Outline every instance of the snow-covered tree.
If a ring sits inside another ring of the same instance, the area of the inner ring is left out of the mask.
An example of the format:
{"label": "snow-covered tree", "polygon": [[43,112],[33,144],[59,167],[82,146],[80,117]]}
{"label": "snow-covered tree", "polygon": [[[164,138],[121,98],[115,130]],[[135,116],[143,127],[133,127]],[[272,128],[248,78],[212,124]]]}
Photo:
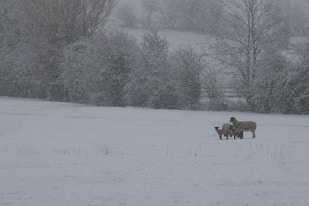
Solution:
{"label": "snow-covered tree", "polygon": [[294,94],[293,96],[296,109],[296,112],[304,114],[309,114],[309,44],[306,44],[306,45],[305,49],[300,51],[301,58],[301,62],[298,66],[293,80],[291,83],[292,87],[293,85],[294,90],[292,94]]}
{"label": "snow-covered tree", "polygon": [[275,112],[287,112],[292,106],[291,89],[289,86],[289,76],[291,75],[291,71],[293,71],[293,65],[288,62],[286,56],[277,50],[271,49],[264,53],[264,65],[257,72],[256,89],[256,93],[255,98],[257,102],[257,106],[256,111],[268,113]]}
{"label": "snow-covered tree", "polygon": [[270,47],[279,48],[280,44],[279,39],[282,23],[280,14],[274,4],[272,0],[229,0],[221,2],[225,5],[226,17],[225,19],[231,27],[227,28],[228,33],[225,38],[218,41],[214,47],[215,55],[226,67],[234,72],[235,86],[238,91],[246,100],[251,110],[255,110],[257,106],[257,103],[255,98],[256,90],[257,71],[263,66],[263,61],[261,58],[262,53]]}
{"label": "snow-covered tree", "polygon": [[97,35],[89,40],[76,42],[66,47],[64,51],[64,60],[62,65],[63,71],[59,84],[63,84],[69,96],[69,101],[81,102],[85,102],[99,105],[116,106],[124,106],[125,102],[124,95],[125,95],[124,88],[129,80],[129,73],[135,65],[137,50],[138,52],[137,46],[134,39],[130,38],[127,34],[121,31],[114,31],[109,33]]}
{"label": "snow-covered tree", "polygon": [[192,108],[199,106],[201,97],[202,90],[202,86],[201,75],[205,65],[203,60],[204,54],[203,52],[197,53],[193,48],[188,46],[184,48],[180,48],[176,51],[174,53],[171,58],[172,66],[174,75],[177,79],[178,85],[178,93],[182,100],[183,106],[187,107]]}
{"label": "snow-covered tree", "polygon": [[34,52],[35,45],[26,43],[26,38],[23,34],[20,22],[16,15],[16,11],[12,1],[1,1],[0,12],[0,62],[0,95],[30,97],[41,98],[45,98],[44,73],[38,64],[36,64],[38,57],[35,51]]}
{"label": "snow-covered tree", "polygon": [[217,73],[214,69],[208,68],[204,70],[203,75],[203,80],[202,85],[207,95],[208,103],[208,109],[217,111],[220,110],[226,110],[227,108],[228,101],[224,94],[223,89],[222,82],[220,82],[218,75],[218,71]]}
{"label": "snow-covered tree", "polygon": [[64,88],[68,95],[68,99],[69,101],[85,103],[89,101],[91,93],[91,85],[94,80],[93,78],[100,75],[100,71],[97,70],[101,67],[101,62],[97,51],[95,46],[89,41],[80,41],[69,45],[65,47],[64,52],[64,57],[61,66],[63,71],[58,81],[58,85],[64,85]]}
{"label": "snow-covered tree", "polygon": [[62,60],[63,48],[76,41],[83,38],[89,38],[104,25],[115,3],[115,0],[38,0],[34,1],[30,0],[16,0],[12,1],[2,0],[0,8],[0,22],[1,20],[0,33],[1,37],[0,42],[0,51],[1,67],[1,73],[6,74],[1,80],[1,84],[5,84],[6,95],[23,96],[54,99],[55,94],[51,94],[54,86],[61,73],[60,64]]}
{"label": "snow-covered tree", "polygon": [[298,53],[294,52],[291,54],[286,54],[277,50],[270,50],[265,53],[264,63],[264,67],[259,70],[257,74],[258,77],[257,86],[256,98],[258,105],[257,111],[261,112],[270,113],[274,112],[279,113],[297,113],[308,114],[309,110],[309,83],[309,70],[308,49],[298,51]]}
{"label": "snow-covered tree", "polygon": [[44,33],[45,37],[50,37],[50,41],[60,40],[65,40],[66,43],[71,43],[82,37],[89,37],[92,35],[106,23],[107,19],[115,5],[116,0],[38,0],[34,1],[30,0],[15,0],[18,11],[23,11],[19,13],[21,19],[22,18],[28,33],[32,35],[36,34],[42,36]]}
{"label": "snow-covered tree", "polygon": [[100,71],[101,79],[97,84],[101,84],[104,92],[104,103],[108,105],[115,106],[125,106],[126,102],[125,97],[125,92],[124,87],[128,84],[129,80],[129,75],[135,66],[136,68],[139,53],[139,49],[134,38],[130,37],[127,33],[117,30],[109,33],[104,39],[99,41],[100,48],[98,48],[102,50],[102,57],[101,57],[104,61],[104,69]]}
{"label": "snow-covered tree", "polygon": [[139,65],[131,72],[130,77],[130,82],[127,84],[126,89],[127,97],[129,105],[150,107],[157,108],[177,108],[178,101],[177,96],[175,93],[176,88],[176,84],[174,78],[170,65],[168,61],[168,51],[167,42],[165,38],[160,37],[157,31],[153,31],[150,33],[145,34],[143,39],[141,51],[141,57]]}

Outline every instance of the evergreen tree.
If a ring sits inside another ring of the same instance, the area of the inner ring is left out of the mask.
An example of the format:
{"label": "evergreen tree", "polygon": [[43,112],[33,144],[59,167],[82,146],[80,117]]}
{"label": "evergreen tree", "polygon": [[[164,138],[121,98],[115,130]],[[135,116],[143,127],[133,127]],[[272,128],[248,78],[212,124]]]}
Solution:
{"label": "evergreen tree", "polygon": [[143,106],[157,108],[177,108],[178,104],[178,98],[176,94],[176,84],[172,72],[171,67],[168,61],[168,51],[166,39],[160,37],[157,31],[153,31],[150,33],[145,34],[143,39],[141,51],[141,57],[139,65],[133,70],[130,76],[130,81],[126,87],[127,93],[127,98],[130,105],[137,106]]}
{"label": "evergreen tree", "polygon": [[201,81],[202,71],[204,68],[204,64],[203,60],[204,54],[195,52],[192,47],[187,47],[185,48],[181,48],[176,51],[171,59],[172,63],[173,71],[174,75],[177,79],[179,85],[178,87],[179,93],[179,97],[181,97],[183,105],[188,107],[193,108],[199,105],[202,91],[202,85]]}
{"label": "evergreen tree", "polygon": [[113,106],[126,106],[125,93],[124,87],[128,84],[129,80],[129,75],[132,70],[136,65],[139,48],[138,48],[134,39],[128,36],[128,34],[121,31],[112,31],[107,37],[105,41],[100,44],[103,51],[104,64],[103,69],[101,74],[101,82],[97,83],[102,85],[104,92],[105,104]]}

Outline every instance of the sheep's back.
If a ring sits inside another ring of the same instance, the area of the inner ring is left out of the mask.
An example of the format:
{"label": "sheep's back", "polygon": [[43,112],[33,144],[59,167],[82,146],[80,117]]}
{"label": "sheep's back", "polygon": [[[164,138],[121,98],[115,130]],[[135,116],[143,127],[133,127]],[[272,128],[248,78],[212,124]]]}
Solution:
{"label": "sheep's back", "polygon": [[240,129],[247,130],[255,130],[257,126],[256,122],[252,121],[243,121],[241,122],[236,122],[238,123],[234,125],[235,127]]}
{"label": "sheep's back", "polygon": [[222,129],[225,130],[230,130],[233,126],[233,125],[228,123],[224,123],[222,126]]}

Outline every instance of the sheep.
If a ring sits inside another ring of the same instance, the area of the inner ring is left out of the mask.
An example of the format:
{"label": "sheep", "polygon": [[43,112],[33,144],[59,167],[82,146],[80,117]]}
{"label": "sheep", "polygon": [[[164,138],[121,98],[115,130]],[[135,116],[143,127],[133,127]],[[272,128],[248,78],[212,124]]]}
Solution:
{"label": "sheep", "polygon": [[224,135],[228,140],[228,136],[232,137],[233,135],[235,140],[236,138],[236,136],[242,139],[243,135],[243,132],[241,131],[235,130],[232,124],[226,123],[225,122],[222,126],[222,129],[219,129],[219,127],[214,127],[219,136],[220,140],[222,140],[222,135]]}
{"label": "sheep", "polygon": [[252,121],[236,121],[238,120],[234,117],[231,117],[230,119],[230,123],[231,121],[234,127],[237,131],[238,132],[251,131],[253,135],[253,138],[255,138],[255,131],[257,126],[256,122]]}
{"label": "sheep", "polygon": [[219,136],[219,139],[222,140],[222,136],[224,133],[223,129],[219,129],[219,127],[214,127]]}
{"label": "sheep", "polygon": [[243,139],[243,130],[238,129],[233,126],[232,129],[233,129],[234,137],[236,136],[240,138],[241,139]]}
{"label": "sheep", "polygon": [[222,129],[224,133],[224,135],[226,138],[227,140],[229,135],[231,138],[234,134],[234,138],[235,140],[235,136],[233,130],[233,125],[228,123],[224,123],[222,126]]}

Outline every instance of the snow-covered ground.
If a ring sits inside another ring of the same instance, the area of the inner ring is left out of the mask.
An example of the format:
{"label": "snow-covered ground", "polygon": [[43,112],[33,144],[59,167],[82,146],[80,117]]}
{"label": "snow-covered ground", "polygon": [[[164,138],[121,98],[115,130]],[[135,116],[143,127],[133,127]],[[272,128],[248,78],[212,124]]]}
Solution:
{"label": "snow-covered ground", "polygon": [[[133,108],[116,108],[94,107],[74,104],[45,102],[32,100],[0,98],[0,206],[7,206],[120,206],[202,206],[206,205],[251,206],[269,205],[274,206],[309,206],[309,117],[292,115],[268,115],[232,112],[209,112],[157,110]],[[228,121],[232,115],[241,120],[254,120],[258,123],[256,139],[252,139],[250,133],[245,133],[245,140],[219,140],[213,127]]]}
{"label": "snow-covered ground", "polygon": [[[215,43],[215,39],[209,36],[188,31],[168,30],[160,30],[158,33],[160,37],[165,38],[166,38],[168,45],[168,47],[170,51],[174,51],[180,48],[188,47],[189,46],[193,48],[198,52],[200,52],[203,50],[209,52],[209,46]],[[142,42],[143,37],[146,33],[150,33],[151,31],[150,30],[140,29],[129,29],[128,32],[131,36],[135,37],[138,41],[138,42]]]}

